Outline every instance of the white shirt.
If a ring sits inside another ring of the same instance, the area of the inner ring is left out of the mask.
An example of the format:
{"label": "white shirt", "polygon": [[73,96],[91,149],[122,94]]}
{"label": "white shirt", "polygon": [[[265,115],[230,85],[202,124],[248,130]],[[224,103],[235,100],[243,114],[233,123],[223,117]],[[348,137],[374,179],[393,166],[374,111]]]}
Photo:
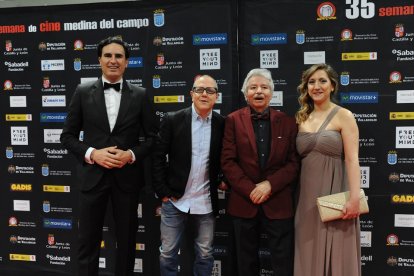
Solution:
{"label": "white shirt", "polygon": [[177,201],[172,203],[182,212],[194,214],[207,214],[212,212],[211,198],[209,184],[209,159],[211,135],[211,124],[212,112],[203,120],[196,112],[192,104],[192,117],[191,121],[192,143],[192,154],[191,167],[184,195]]}

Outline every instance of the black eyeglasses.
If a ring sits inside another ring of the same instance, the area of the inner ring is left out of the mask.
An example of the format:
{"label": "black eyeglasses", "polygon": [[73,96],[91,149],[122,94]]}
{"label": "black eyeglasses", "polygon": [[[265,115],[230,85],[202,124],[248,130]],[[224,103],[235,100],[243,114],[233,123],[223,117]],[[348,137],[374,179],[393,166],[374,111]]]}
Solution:
{"label": "black eyeglasses", "polygon": [[206,93],[211,95],[217,93],[217,88],[211,87],[193,87],[192,91],[198,94],[203,94],[205,91]]}

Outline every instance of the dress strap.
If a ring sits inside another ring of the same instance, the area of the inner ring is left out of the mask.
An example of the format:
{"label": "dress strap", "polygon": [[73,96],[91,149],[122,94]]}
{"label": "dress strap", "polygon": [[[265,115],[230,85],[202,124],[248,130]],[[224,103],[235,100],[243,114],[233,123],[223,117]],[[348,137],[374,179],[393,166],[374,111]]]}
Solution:
{"label": "dress strap", "polygon": [[323,130],[324,130],[331,120],[335,115],[340,108],[340,105],[339,107],[338,105],[334,107],[331,112],[330,112],[325,120],[318,130],[318,132],[319,132]]}

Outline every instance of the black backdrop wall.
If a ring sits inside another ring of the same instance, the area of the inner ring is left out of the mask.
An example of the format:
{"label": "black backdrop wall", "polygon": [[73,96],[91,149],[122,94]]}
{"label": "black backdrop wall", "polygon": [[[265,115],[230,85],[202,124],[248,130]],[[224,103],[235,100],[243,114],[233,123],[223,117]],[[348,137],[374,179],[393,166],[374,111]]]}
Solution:
{"label": "black backdrop wall", "polygon": [[[59,143],[59,137],[69,101],[77,84],[101,76],[95,48],[98,41],[110,35],[121,35],[130,45],[132,52],[125,79],[147,88],[156,106],[156,115],[162,120],[165,111],[181,109],[191,104],[189,91],[196,74],[210,74],[218,80],[220,95],[216,110],[225,115],[244,104],[240,91],[240,83],[249,70],[256,67],[268,68],[274,74],[275,90],[271,105],[291,115],[298,109],[296,88],[303,70],[314,63],[324,62],[332,64],[341,76],[338,102],[355,113],[360,130],[361,185],[368,195],[371,213],[361,217],[361,235],[363,275],[412,275],[414,270],[413,206],[414,202],[413,106],[414,100],[414,6],[411,1],[394,1],[344,0],[338,1],[229,0],[221,1],[156,1],[127,2],[108,4],[63,6],[0,10],[0,44],[2,48],[0,71],[3,88],[0,94],[1,122],[0,148],[6,150],[0,159],[0,275],[74,275],[76,270],[77,178],[73,159]],[[149,177],[137,211],[140,223],[137,235],[135,273],[145,275],[158,275],[159,217],[159,201],[154,195]],[[225,210],[227,194],[220,191],[220,214],[215,235],[215,267],[213,275],[234,275],[230,222]],[[102,275],[113,275],[114,255],[113,221],[108,217],[104,230],[100,263]],[[181,275],[190,275],[191,246],[184,243],[181,252],[182,260]],[[262,248],[259,253],[263,262],[262,275],[274,275],[267,261],[269,255],[264,234]]]}

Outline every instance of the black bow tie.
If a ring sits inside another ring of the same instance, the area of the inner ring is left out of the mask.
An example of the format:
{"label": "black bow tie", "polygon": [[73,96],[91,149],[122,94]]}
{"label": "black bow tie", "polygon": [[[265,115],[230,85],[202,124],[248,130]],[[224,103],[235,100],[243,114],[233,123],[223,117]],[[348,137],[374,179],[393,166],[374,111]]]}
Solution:
{"label": "black bow tie", "polygon": [[119,92],[120,90],[121,83],[112,83],[104,82],[104,90],[111,88],[112,88],[117,91]]}
{"label": "black bow tie", "polygon": [[254,120],[268,120],[269,118],[269,113],[267,112],[265,113],[255,113],[251,114],[251,118]]}

